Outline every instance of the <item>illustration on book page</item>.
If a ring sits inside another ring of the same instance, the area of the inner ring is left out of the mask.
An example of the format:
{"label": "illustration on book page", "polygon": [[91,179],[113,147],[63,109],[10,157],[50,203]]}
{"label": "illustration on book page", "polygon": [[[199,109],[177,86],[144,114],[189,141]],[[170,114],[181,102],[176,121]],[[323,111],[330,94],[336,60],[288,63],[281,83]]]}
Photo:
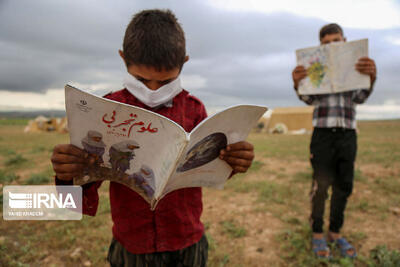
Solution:
{"label": "illustration on book page", "polygon": [[312,90],[312,93],[327,93],[331,91],[330,74],[329,75],[328,59],[327,46],[319,46],[321,47],[314,48],[302,49],[297,51],[297,57],[298,65],[302,65],[306,68],[307,72],[307,77],[300,81],[299,93],[304,94],[310,94],[309,90]]}

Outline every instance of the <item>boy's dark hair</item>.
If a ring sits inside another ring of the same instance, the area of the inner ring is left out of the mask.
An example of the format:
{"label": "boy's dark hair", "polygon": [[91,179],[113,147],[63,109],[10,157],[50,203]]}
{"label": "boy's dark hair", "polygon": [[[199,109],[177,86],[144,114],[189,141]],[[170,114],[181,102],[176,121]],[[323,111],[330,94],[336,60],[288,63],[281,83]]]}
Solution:
{"label": "boy's dark hair", "polygon": [[343,31],[341,27],[337,24],[336,23],[332,23],[324,26],[320,29],[319,35],[319,39],[322,40],[322,39],[325,35],[332,34],[340,33],[343,37]]}
{"label": "boy's dark hair", "polygon": [[134,15],[126,30],[123,42],[123,48],[124,58],[128,67],[130,64],[151,66],[159,70],[170,70],[177,67],[181,68],[185,60],[186,53],[184,32],[173,13],[169,10],[164,10],[155,9],[151,10],[144,10]]}

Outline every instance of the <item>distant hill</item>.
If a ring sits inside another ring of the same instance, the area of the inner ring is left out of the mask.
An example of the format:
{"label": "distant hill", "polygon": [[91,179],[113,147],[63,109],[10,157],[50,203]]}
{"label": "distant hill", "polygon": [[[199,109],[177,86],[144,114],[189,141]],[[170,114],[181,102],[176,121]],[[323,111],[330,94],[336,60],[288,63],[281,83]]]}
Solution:
{"label": "distant hill", "polygon": [[47,117],[65,117],[66,115],[65,111],[63,110],[37,110],[33,111],[0,111],[0,118],[34,118],[40,115]]}

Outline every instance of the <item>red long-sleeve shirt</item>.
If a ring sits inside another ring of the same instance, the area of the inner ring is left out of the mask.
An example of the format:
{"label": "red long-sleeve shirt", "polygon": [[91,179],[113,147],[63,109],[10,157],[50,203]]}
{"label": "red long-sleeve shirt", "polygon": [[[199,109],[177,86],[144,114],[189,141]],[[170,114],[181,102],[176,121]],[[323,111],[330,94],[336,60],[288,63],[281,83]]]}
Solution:
{"label": "red long-sleeve shirt", "polygon": [[[138,254],[178,250],[189,246],[199,241],[204,232],[204,227],[200,220],[202,209],[202,192],[200,187],[179,189],[168,194],[160,200],[155,210],[151,211],[148,203],[134,191],[123,185],[115,182],[110,182],[109,190],[112,219],[114,224],[112,229],[114,238],[118,241],[131,253]],[[189,132],[207,116],[205,108],[201,101],[190,95],[184,90],[173,99],[172,107],[165,107],[155,110],[150,108],[139,101],[128,90],[124,89],[117,92],[106,95],[105,98],[147,109],[158,113],[176,122]],[[83,186],[83,213],[92,216],[96,214],[99,199],[97,191],[102,182],[94,182]],[[60,180],[56,179],[56,184],[62,184]]]}

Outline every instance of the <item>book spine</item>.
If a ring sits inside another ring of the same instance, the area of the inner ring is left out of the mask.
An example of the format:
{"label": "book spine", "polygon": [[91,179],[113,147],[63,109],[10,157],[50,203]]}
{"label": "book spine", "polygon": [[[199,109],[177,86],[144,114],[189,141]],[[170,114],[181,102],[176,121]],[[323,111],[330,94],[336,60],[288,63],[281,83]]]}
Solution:
{"label": "book spine", "polygon": [[186,137],[184,143],[186,143],[182,146],[180,151],[179,152],[173,167],[171,171],[168,175],[168,177],[165,181],[161,187],[162,188],[160,191],[160,195],[156,196],[157,202],[159,201],[159,197],[160,199],[164,194],[164,190],[170,179],[175,172],[176,169],[180,159],[181,159],[182,155],[186,148],[189,142],[189,135],[190,134],[186,133]]}
{"label": "book spine", "polygon": [[331,45],[328,45],[327,54],[328,52],[328,71],[327,75],[329,76],[330,87],[331,93],[337,92],[336,91],[336,84],[334,81],[336,75],[335,60],[336,51],[335,46]]}
{"label": "book spine", "polygon": [[150,207],[151,211],[154,211],[159,201],[159,199],[155,198],[157,199],[153,199],[150,204]]}

